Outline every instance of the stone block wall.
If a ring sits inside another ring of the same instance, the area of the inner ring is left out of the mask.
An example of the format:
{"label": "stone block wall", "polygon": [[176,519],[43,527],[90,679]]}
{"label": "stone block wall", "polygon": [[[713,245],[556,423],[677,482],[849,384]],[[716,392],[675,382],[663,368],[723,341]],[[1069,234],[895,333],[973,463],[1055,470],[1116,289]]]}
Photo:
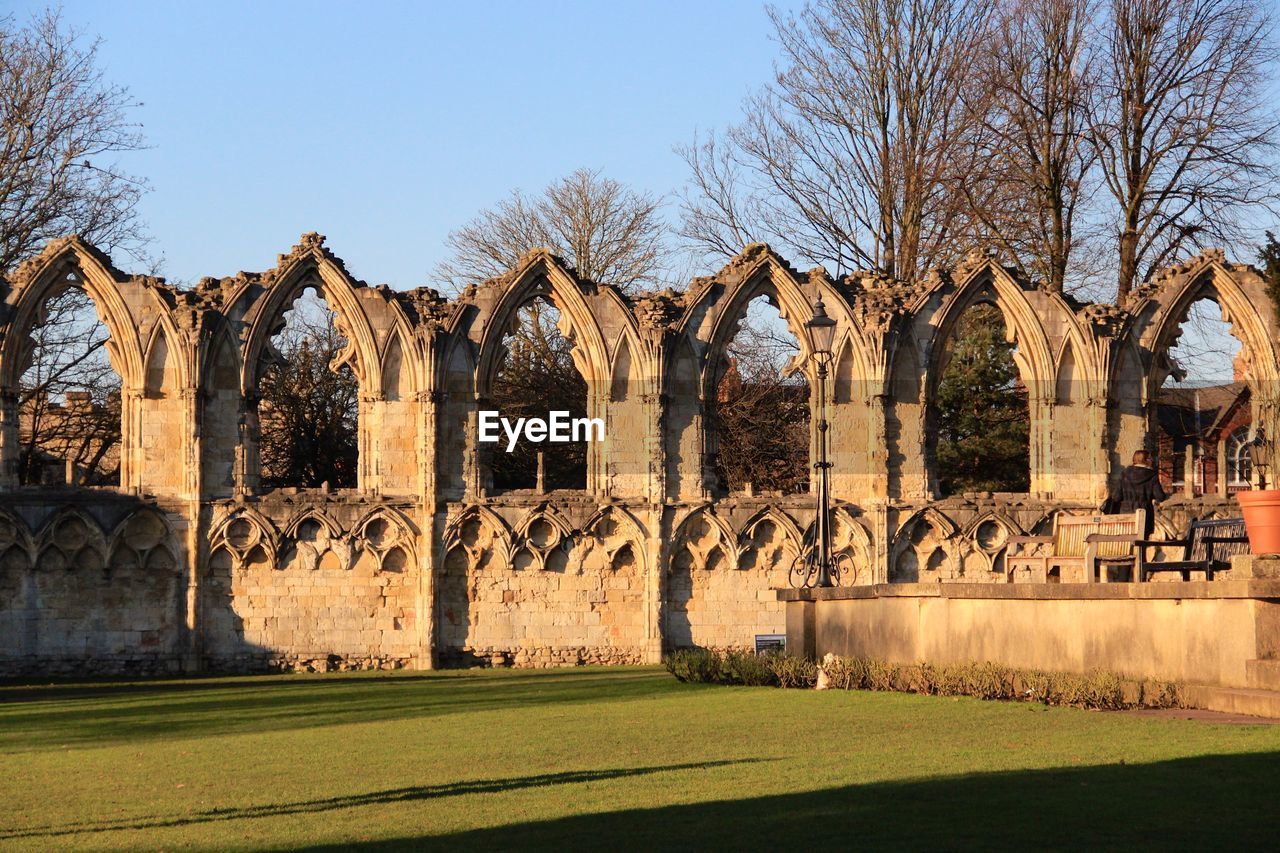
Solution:
{"label": "stone block wall", "polygon": [[181,671],[185,639],[187,587],[182,544],[164,514],[132,502],[105,499],[102,506],[57,507],[40,501],[21,505],[0,516],[0,674],[82,674],[157,673]]}
{"label": "stone block wall", "polygon": [[[799,368],[816,402],[818,375],[804,325],[819,295],[838,326],[827,384],[833,548],[844,585],[1006,583],[1003,561],[1009,537],[1049,530],[1056,512],[1094,512],[1127,453],[1153,442],[1155,393],[1168,375],[1168,351],[1193,300],[1214,298],[1245,345],[1252,422],[1279,436],[1280,332],[1260,273],[1211,251],[1157,274],[1123,305],[1084,304],[1044,290],[984,251],[914,283],[869,273],[798,272],[765,245],[751,245],[714,275],[694,279],[685,290],[631,293],[584,279],[548,250],[532,251],[507,273],[448,298],[429,288],[401,291],[359,282],[316,234],[307,234],[269,270],[201,280],[190,289],[116,269],[105,255],[77,238],[58,240],[0,280],[0,673],[340,668],[485,663],[525,665],[651,661],[676,646],[749,647],[757,634],[782,632],[785,617],[773,594],[815,544],[814,497],[723,495],[713,474],[718,437],[708,407],[724,352],[752,299],[767,297],[800,342]],[[109,332],[111,360],[122,382],[121,480],[115,491],[18,487],[20,381],[42,305],[72,283],[86,290]],[[258,473],[258,385],[266,344],[284,311],[309,287],[332,308],[349,347],[342,356],[360,388],[358,487],[344,491],[263,489]],[[489,457],[476,442],[476,413],[491,397],[506,333],[520,309],[536,298],[553,302],[588,390],[588,411],[608,424],[605,444],[589,447],[585,489],[545,493],[493,491]],[[1029,493],[940,497],[935,469],[932,395],[957,318],[977,302],[998,307],[1015,347],[1031,415]],[[1157,520],[1158,536],[1176,536],[1192,518],[1236,513],[1230,499],[1170,503]]]}

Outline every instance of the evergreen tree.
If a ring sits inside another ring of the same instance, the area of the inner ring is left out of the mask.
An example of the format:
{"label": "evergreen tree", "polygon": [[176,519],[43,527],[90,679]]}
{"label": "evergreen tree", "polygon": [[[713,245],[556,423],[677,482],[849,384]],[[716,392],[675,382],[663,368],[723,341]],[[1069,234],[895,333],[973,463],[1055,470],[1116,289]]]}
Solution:
{"label": "evergreen tree", "polygon": [[961,317],[949,346],[949,358],[938,385],[936,395],[937,432],[936,457],[941,490],[944,495],[978,491],[1029,492],[1029,414],[1027,395],[1013,358],[1014,347],[1005,340],[1004,320],[998,308],[982,303],[971,308]]}

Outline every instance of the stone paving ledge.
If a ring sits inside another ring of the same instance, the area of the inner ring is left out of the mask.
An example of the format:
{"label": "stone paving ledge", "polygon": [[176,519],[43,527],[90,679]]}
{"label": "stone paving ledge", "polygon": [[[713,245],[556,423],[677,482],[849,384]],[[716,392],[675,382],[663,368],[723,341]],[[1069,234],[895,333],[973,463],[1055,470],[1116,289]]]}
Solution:
{"label": "stone paving ledge", "polygon": [[1036,583],[1001,584],[985,583],[901,583],[809,589],[777,589],[778,600],[785,602],[850,600],[900,597],[915,598],[1049,600],[1134,600],[1209,599],[1257,599],[1280,600],[1280,579],[1252,579],[1182,582],[1158,581],[1142,583],[1078,583],[1070,584]]}

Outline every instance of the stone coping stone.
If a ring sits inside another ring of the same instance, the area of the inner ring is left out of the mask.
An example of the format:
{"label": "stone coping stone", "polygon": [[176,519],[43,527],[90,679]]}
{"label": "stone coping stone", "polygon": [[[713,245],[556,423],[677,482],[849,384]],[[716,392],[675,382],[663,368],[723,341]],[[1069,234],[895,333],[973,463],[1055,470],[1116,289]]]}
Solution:
{"label": "stone coping stone", "polygon": [[808,589],[776,589],[779,601],[817,601],[895,598],[1010,599],[1017,600],[1109,600],[1254,599],[1280,599],[1280,579],[1254,579],[1212,581],[1128,583],[1124,582],[1057,584],[1035,583],[1001,584],[974,583],[903,583]]}

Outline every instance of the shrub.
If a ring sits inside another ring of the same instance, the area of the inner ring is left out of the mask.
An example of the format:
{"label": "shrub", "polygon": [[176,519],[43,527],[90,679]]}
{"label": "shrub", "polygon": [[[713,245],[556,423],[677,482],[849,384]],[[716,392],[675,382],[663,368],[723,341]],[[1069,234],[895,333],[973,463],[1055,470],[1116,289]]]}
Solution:
{"label": "shrub", "polygon": [[1173,683],[1147,682],[1142,685],[1141,696],[1141,704],[1146,707],[1155,708],[1180,708],[1184,706],[1178,685]]}
{"label": "shrub", "polygon": [[764,660],[772,671],[779,685],[784,688],[807,688],[812,687],[816,684],[818,673],[818,665],[813,661],[805,658],[783,653],[772,653],[765,656]]}
{"label": "shrub", "polygon": [[716,683],[722,680],[721,657],[709,649],[693,648],[676,650],[664,659],[664,664],[669,672],[681,682],[698,683]]}
{"label": "shrub", "polygon": [[882,661],[826,655],[821,665],[829,687],[835,689],[893,690],[931,695],[970,696],[983,699],[1037,701],[1045,704],[1108,710],[1124,709],[1140,704],[1152,707],[1180,707],[1179,687],[1173,683],[1147,682],[1126,696],[1126,683],[1115,673],[1096,671],[1082,675],[1018,670],[991,662],[936,665],[931,663],[899,664]]}
{"label": "shrub", "polygon": [[1080,674],[1018,670],[995,663],[932,664],[925,662],[909,664],[827,655],[820,664],[786,653],[755,654],[745,650],[733,650],[722,654],[705,648],[677,650],[663,660],[669,672],[682,682],[810,688],[816,684],[820,670],[825,673],[828,688],[911,692],[927,695],[970,696],[981,699],[1035,701],[1050,705],[1109,710],[1116,710],[1142,705],[1161,708],[1182,707],[1178,684],[1163,682],[1149,682],[1128,686],[1117,674],[1103,671]]}
{"label": "shrub", "polygon": [[749,686],[764,686],[778,684],[778,679],[768,661],[768,656],[762,656],[747,650],[731,650],[725,654],[722,663],[723,676],[725,683]]}

